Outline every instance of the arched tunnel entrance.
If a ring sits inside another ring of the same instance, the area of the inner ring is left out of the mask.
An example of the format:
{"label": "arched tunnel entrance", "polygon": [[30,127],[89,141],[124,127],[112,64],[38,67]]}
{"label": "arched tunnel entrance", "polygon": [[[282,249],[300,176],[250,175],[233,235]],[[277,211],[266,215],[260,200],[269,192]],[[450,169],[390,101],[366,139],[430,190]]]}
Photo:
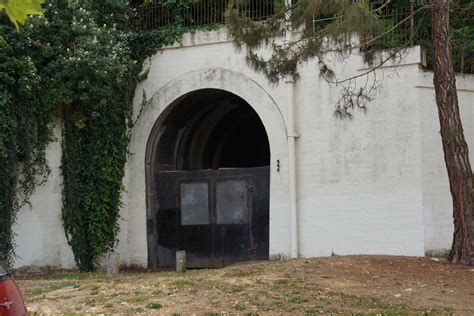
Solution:
{"label": "arched tunnel entrance", "polygon": [[270,151],[268,137],[260,118],[250,105],[241,98],[226,91],[214,89],[202,89],[185,95],[172,104],[159,125],[154,130],[155,138],[151,164],[154,199],[152,206],[152,215],[148,217],[148,232],[149,266],[154,267],[175,267],[175,251],[186,250],[187,267],[221,267],[239,261],[268,259],[269,249],[269,173]]}

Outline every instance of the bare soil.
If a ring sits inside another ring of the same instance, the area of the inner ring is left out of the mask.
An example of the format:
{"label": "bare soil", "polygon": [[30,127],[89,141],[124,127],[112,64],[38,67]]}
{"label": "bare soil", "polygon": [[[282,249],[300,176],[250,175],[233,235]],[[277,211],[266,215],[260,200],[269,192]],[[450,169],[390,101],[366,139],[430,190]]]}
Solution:
{"label": "bare soil", "polygon": [[425,315],[453,314],[460,315],[474,315],[474,267],[462,267],[448,264],[442,259],[435,261],[429,258],[382,256],[335,256],[327,258],[302,259],[274,262],[256,262],[239,264],[222,269],[204,270],[189,270],[185,273],[167,272],[122,272],[109,281],[103,273],[82,274],[74,272],[39,275],[21,275],[16,278],[23,292],[29,311],[39,314],[72,314],[77,313],[108,314],[205,315],[276,315],[350,314]]}

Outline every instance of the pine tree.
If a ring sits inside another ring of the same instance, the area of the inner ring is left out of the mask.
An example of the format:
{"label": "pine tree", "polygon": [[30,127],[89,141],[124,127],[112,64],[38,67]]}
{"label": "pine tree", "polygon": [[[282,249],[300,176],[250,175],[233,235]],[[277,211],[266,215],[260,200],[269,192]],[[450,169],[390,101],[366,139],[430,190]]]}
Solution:
{"label": "pine tree", "polygon": [[474,227],[473,223],[474,197],[473,176],[469,158],[468,147],[465,139],[460,116],[455,76],[452,58],[451,40],[449,33],[449,15],[448,0],[433,0],[431,7],[432,33],[432,43],[434,51],[434,85],[441,129],[441,133],[445,162],[447,169],[451,193],[453,201],[454,233],[450,257],[453,262],[460,263],[464,265],[474,265]]}

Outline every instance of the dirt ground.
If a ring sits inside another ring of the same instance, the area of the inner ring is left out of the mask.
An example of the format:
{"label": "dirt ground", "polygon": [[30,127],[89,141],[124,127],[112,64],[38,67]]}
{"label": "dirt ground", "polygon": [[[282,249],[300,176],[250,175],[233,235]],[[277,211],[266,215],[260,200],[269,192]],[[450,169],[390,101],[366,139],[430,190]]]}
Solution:
{"label": "dirt ground", "polygon": [[450,265],[443,260],[435,261],[429,258],[381,256],[336,256],[327,258],[303,259],[274,262],[257,262],[234,265],[223,269],[205,270],[190,270],[182,274],[171,272],[122,272],[111,280],[107,279],[103,273],[83,274],[73,272],[42,275],[18,275],[17,280],[23,292],[29,311],[35,314],[60,314],[73,315],[77,313],[106,314],[206,315],[289,315],[340,314],[432,315],[448,314],[463,315],[474,315],[474,267],[462,267]]}

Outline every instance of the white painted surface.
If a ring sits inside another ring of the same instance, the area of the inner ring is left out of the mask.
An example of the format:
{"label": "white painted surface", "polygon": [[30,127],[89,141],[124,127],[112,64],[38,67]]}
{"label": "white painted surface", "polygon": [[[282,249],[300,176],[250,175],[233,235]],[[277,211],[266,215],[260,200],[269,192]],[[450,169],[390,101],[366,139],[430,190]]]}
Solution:
{"label": "white painted surface", "polygon": [[[299,255],[307,257],[335,254],[371,254],[422,255],[427,251],[438,251],[449,248],[452,235],[451,202],[442,152],[431,74],[419,69],[420,48],[413,48],[405,57],[400,68],[389,67],[377,72],[384,77],[383,86],[366,113],[356,112],[353,120],[336,120],[333,115],[339,93],[320,79],[316,61],[301,65],[301,79],[295,84],[295,125],[300,137],[296,140],[297,190]],[[191,91],[206,88],[222,89],[234,93],[247,101],[259,115],[269,136],[271,156],[270,222],[270,254],[272,258],[285,258],[290,256],[290,219],[288,189],[288,158],[286,122],[287,89],[284,84],[271,85],[262,73],[255,73],[244,61],[244,52],[236,49],[223,30],[185,35],[182,44],[165,49],[151,58],[149,78],[137,88],[135,104],[136,111],[141,103],[142,91],[146,92],[149,102],[132,133],[129,158],[125,178],[119,252],[123,264],[147,265],[145,159],[145,149],[152,128],[173,101]],[[19,259],[15,266],[34,265],[50,265],[70,268],[73,264],[72,254],[65,240],[60,218],[61,203],[60,146],[54,142],[47,153],[53,172],[48,183],[38,190],[32,201],[33,209],[20,212],[16,228]],[[470,147],[474,149],[473,100],[474,75],[458,78],[459,95],[465,131]],[[355,54],[344,60],[330,54],[331,66],[340,77],[358,74],[368,68],[362,57]],[[276,169],[276,160],[280,160],[280,173]]]}
{"label": "white painted surface", "polygon": [[[18,214],[17,223],[14,227],[16,248],[16,253],[18,257],[15,261],[14,266],[18,267],[29,266],[46,266],[67,268],[71,268],[75,266],[72,252],[67,244],[61,220],[62,190],[62,180],[60,170],[60,154],[61,146],[58,140],[50,144],[47,151],[47,158],[51,171],[48,181],[43,185],[37,188],[36,192],[31,199],[31,207],[25,206]],[[61,135],[59,127],[54,130],[55,138],[60,139]]]}

